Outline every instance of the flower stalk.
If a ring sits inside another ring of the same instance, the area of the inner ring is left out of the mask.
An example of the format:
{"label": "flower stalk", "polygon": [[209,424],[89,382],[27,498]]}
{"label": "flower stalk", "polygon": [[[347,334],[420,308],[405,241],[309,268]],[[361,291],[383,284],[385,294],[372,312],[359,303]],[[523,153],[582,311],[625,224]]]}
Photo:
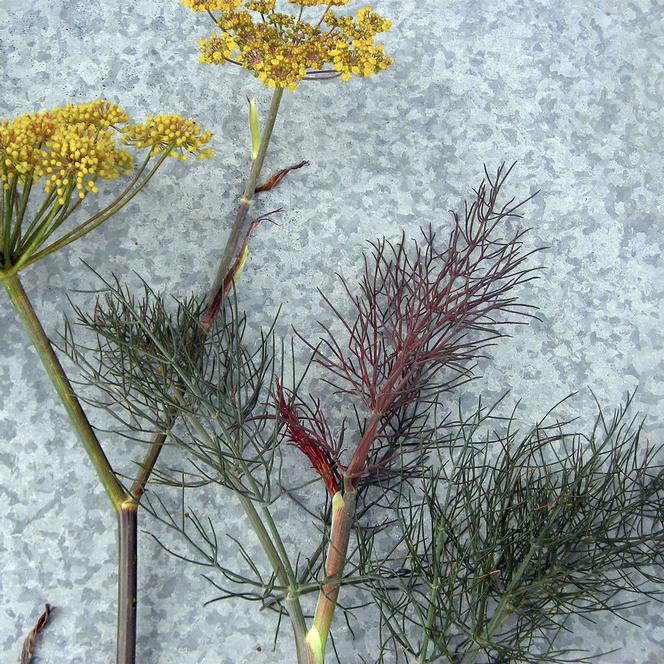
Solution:
{"label": "flower stalk", "polygon": [[0,277],[1,282],[23,325],[25,331],[33,345],[87,453],[112,505],[116,510],[129,496],[118,480],[90,423],[78,400],[61,364],[22,284],[18,276],[14,274]]}
{"label": "flower stalk", "polygon": [[117,664],[134,664],[136,647],[137,527],[137,511],[138,505],[120,483],[73,389],[19,278],[16,274],[1,277],[2,283],[62,403],[105,490],[118,519],[118,604],[117,627]]}
{"label": "flower stalk", "polygon": [[[274,90],[265,125],[261,134],[260,141],[256,155],[252,162],[249,174],[236,216],[224,249],[220,263],[209,294],[208,305],[210,310],[218,309],[221,304],[218,300],[223,290],[223,285],[239,244],[246,231],[245,227],[247,217],[267,152],[284,92],[283,88],[278,88]],[[255,145],[256,135],[252,131],[252,140]]]}
{"label": "flower stalk", "polygon": [[[251,226],[246,221],[270,142],[283,95],[283,88],[278,88],[274,90],[265,125],[261,133],[258,127],[258,120],[254,101],[250,103],[249,119],[252,144],[252,161],[249,173],[232,228],[227,239],[213,283],[209,292],[207,308],[200,321],[201,337],[198,341],[202,343],[217,315],[230,288],[229,276],[237,278],[245,263],[248,247],[248,237],[251,232]],[[141,471],[130,492],[136,500],[140,498],[168,436],[164,433],[157,433],[153,437],[145,457],[141,465]],[[171,423],[177,418],[177,411],[172,410],[169,419]],[[233,263],[238,250],[240,244],[242,255]],[[237,271],[232,271],[237,264]]]}

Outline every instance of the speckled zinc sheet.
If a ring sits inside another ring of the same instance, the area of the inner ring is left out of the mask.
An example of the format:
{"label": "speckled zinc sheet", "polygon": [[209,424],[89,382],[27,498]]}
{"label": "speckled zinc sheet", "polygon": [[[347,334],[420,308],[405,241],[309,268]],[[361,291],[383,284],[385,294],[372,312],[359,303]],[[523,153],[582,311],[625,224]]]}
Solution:
{"label": "speckled zinc sheet", "polygon": [[[316,320],[328,316],[316,287],[340,297],[335,271],[353,279],[367,238],[415,234],[420,224],[449,228],[449,214],[482,178],[484,164],[494,170],[502,161],[519,161],[505,190],[518,197],[542,190],[524,209],[528,248],[548,246],[532,260],[546,269],[522,292],[526,302],[540,307],[540,320],[512,330],[482,365],[484,377],[466,390],[490,400],[510,389],[509,404],[522,398],[521,417],[532,422],[572,390],[580,394],[565,407],[590,425],[595,410],[589,386],[606,407],[618,405],[627,391],[638,387],[634,406],[647,417],[646,432],[654,443],[664,443],[664,205],[664,5],[659,1],[505,0],[501,2],[382,0],[372,3],[395,24],[383,40],[396,65],[373,79],[306,84],[285,96],[265,168],[269,172],[306,158],[310,163],[256,203],[257,213],[282,208],[277,225],[265,225],[255,234],[241,294],[254,324],[267,324],[281,304],[280,334],[292,327],[314,334]],[[187,114],[213,130],[215,158],[184,169],[173,163],[119,216],[82,241],[24,273],[27,290],[53,339],[69,311],[66,291],[94,287],[95,279],[82,261],[136,283],[135,271],[160,290],[178,295],[207,290],[247,171],[246,96],[255,96],[264,117],[270,93],[243,70],[198,65],[196,41],[210,32],[205,20],[172,0],[0,0],[0,118],[100,96],[122,103],[136,119],[161,111]],[[114,661],[115,543],[114,520],[90,467],[4,295],[0,309],[0,662],[18,662],[21,642],[46,600],[58,608],[37,649],[39,664],[94,664]],[[140,541],[139,658],[145,664],[251,664],[294,661],[286,631],[272,651],[273,616],[237,602],[201,605],[215,594],[195,568],[181,566],[143,532]],[[599,659],[602,664],[655,664],[664,660],[664,624],[661,607],[649,602],[628,614],[634,625],[607,618],[576,629],[567,643],[593,651],[623,649]],[[354,643],[343,624],[337,631],[342,662],[355,664],[373,654],[371,614],[362,614]],[[205,508],[224,532],[238,527],[242,520],[236,503],[219,501],[211,494]],[[296,511],[282,513],[287,541],[296,541],[305,519]],[[113,460],[121,457],[124,444],[109,440]],[[160,534],[158,526],[145,517],[141,529]]]}

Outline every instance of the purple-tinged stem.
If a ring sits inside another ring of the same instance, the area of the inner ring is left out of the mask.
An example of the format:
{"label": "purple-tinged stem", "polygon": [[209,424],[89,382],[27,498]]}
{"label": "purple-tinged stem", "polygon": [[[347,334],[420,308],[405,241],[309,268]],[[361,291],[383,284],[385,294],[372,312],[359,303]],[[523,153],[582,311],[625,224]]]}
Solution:
{"label": "purple-tinged stem", "polygon": [[127,501],[121,505],[117,512],[118,524],[118,612],[117,635],[117,664],[135,664],[136,660],[137,610],[137,527],[138,505],[135,501]]}
{"label": "purple-tinged stem", "polygon": [[333,498],[332,505],[332,516],[330,540],[325,562],[325,576],[326,580],[319,593],[313,624],[306,637],[306,642],[309,648],[308,658],[298,664],[323,664],[327,640],[329,635],[336,607],[345,565],[356,502],[356,491],[352,489],[343,495],[338,491]]}

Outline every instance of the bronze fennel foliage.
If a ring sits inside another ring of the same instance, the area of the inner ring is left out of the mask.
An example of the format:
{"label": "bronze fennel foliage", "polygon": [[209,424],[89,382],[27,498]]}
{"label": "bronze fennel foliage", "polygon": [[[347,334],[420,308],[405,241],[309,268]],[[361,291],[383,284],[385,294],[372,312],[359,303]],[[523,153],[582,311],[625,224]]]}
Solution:
{"label": "bronze fennel foliage", "polygon": [[[249,599],[291,621],[299,662],[322,662],[335,608],[352,624],[353,610],[340,590],[361,604],[374,603],[379,620],[377,662],[444,662],[579,661],[580,654],[557,646],[556,637],[568,627],[568,618],[603,611],[621,612],[646,597],[658,597],[656,569],[661,566],[663,477],[657,451],[641,444],[639,423],[627,416],[627,404],[608,420],[602,412],[588,435],[552,413],[530,430],[519,434],[515,412],[504,418],[481,404],[469,416],[452,408],[454,388],[473,377],[473,364],[503,333],[502,325],[532,314],[513,290],[535,277],[515,223],[522,203],[498,201],[508,170],[501,168],[478,187],[462,215],[454,215],[447,244],[440,246],[435,231],[426,228],[418,241],[372,242],[358,290],[346,285],[352,313],[330,302],[345,338],[326,326],[321,342],[309,344],[321,376],[339,391],[351,417],[338,425],[328,422],[322,400],[304,396],[302,369],[286,369],[285,349],[269,327],[258,339],[245,339],[246,320],[232,297],[200,345],[190,343],[203,306],[195,299],[170,303],[146,286],[142,297],[136,297],[118,282],[105,281],[94,313],[78,310],[78,323],[95,334],[87,348],[67,329],[65,349],[83,370],[84,381],[97,389],[87,400],[117,416],[121,435],[134,439],[162,433],[187,454],[187,463],[162,467],[158,480],[179,490],[182,502],[180,509],[158,491],[150,495],[149,508],[161,524],[184,539],[185,549],[158,538],[176,556],[202,567],[220,599]],[[232,536],[224,546],[212,516],[202,517],[188,502],[194,489],[204,486],[227,490],[242,506],[258,540]],[[294,501],[312,518],[307,551],[299,551],[286,539],[275,515],[281,500]],[[309,483],[288,481],[298,461],[285,451],[289,442],[306,455],[328,488],[312,506]],[[225,553],[237,548],[243,565],[229,568]],[[310,594],[318,594],[318,605],[307,630]],[[256,555],[256,543],[263,547],[264,559]]]}

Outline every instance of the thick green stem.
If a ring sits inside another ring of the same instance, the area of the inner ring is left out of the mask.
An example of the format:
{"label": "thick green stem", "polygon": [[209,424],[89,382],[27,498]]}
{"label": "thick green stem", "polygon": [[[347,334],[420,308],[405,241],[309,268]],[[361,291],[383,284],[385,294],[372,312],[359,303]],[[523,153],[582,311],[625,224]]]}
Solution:
{"label": "thick green stem", "polygon": [[355,510],[356,498],[356,491],[347,491],[343,497],[340,493],[335,494],[333,499],[330,541],[325,563],[325,570],[326,580],[319,593],[313,624],[306,637],[308,651],[305,658],[298,660],[298,664],[323,664],[327,640],[329,635],[341,585]]}
{"label": "thick green stem", "polygon": [[135,664],[136,659],[137,587],[137,516],[138,504],[133,501],[127,501],[117,511],[118,527],[118,595],[117,636],[117,664]]}
{"label": "thick green stem", "polygon": [[117,508],[129,497],[117,478],[81,406],[49,340],[17,275],[9,274],[1,277],[2,283],[60,398],[107,493],[113,505]]}
{"label": "thick green stem", "polygon": [[225,247],[219,267],[209,295],[209,302],[213,301],[219,291],[223,286],[224,280],[229,270],[238,244],[243,235],[247,215],[252,202],[260,173],[262,169],[283,94],[283,88],[275,88],[265,125],[262,132],[260,145],[257,156],[252,165],[250,172],[235,220]]}

